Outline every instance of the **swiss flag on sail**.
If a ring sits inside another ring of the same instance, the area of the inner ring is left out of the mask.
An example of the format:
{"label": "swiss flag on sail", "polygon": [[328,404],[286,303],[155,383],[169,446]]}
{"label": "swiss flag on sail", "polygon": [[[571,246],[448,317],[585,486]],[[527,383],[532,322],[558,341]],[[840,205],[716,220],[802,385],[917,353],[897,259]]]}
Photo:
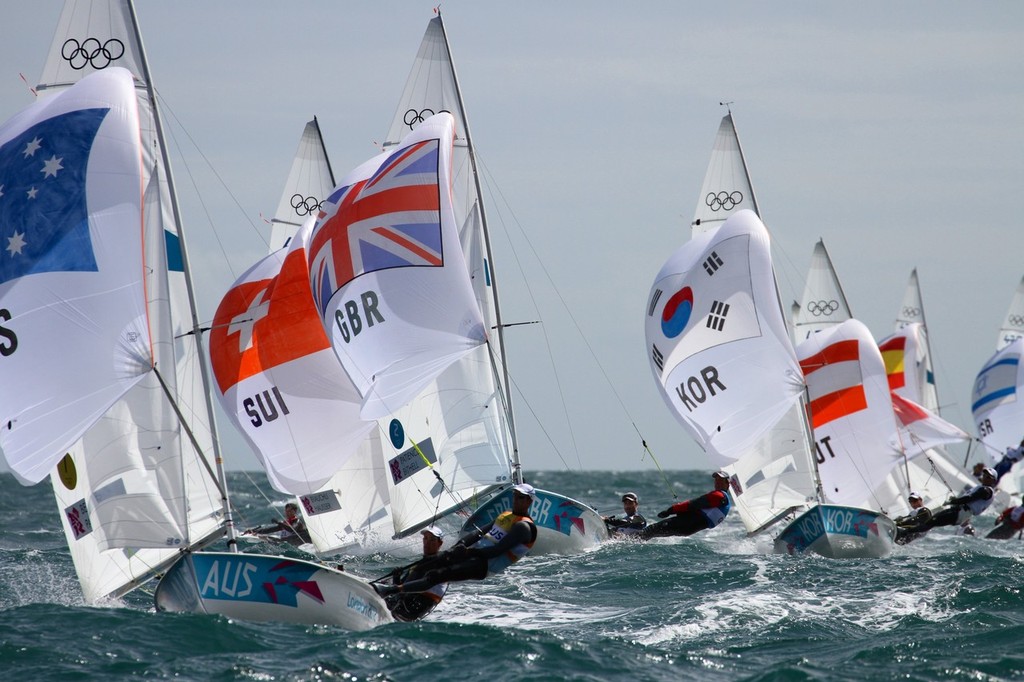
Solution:
{"label": "swiss flag on sail", "polygon": [[812,426],[816,429],[829,422],[867,408],[867,402],[861,373],[858,340],[853,339],[840,341],[825,347],[820,352],[799,361],[807,382]]}
{"label": "swiss flag on sail", "polygon": [[243,380],[287,362],[331,347],[314,304],[310,289],[304,249],[291,249],[283,260],[279,274],[269,279],[264,278],[247,281],[245,274],[224,297],[215,314],[210,343],[211,364],[221,393]]}

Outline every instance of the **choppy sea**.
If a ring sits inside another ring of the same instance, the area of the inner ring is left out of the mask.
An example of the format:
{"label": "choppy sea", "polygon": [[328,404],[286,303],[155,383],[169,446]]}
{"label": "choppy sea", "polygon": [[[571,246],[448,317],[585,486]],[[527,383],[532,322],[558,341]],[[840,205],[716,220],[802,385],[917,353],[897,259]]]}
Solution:
{"label": "choppy sea", "polygon": [[[612,542],[580,555],[529,557],[494,579],[453,585],[443,603],[422,623],[388,625],[358,634],[327,627],[239,622],[219,617],[156,613],[143,589],[101,606],[85,606],[58,524],[57,511],[47,483],[26,489],[6,473],[0,476],[0,680],[42,680],[469,680],[1024,680],[1024,545],[1019,541],[989,541],[940,529],[884,559],[855,561],[772,555],[769,537],[747,538],[739,521],[731,517],[720,528],[689,538]],[[642,511],[651,517],[672,501],[707,492],[707,472],[528,472],[528,482],[589,503],[603,513],[621,512],[620,495],[629,490],[639,493]],[[286,499],[271,491],[263,474],[230,473],[231,489],[243,525],[265,523]],[[345,557],[346,570],[372,578],[409,559],[404,547],[363,557]],[[978,520],[980,531],[992,527],[992,516]]]}

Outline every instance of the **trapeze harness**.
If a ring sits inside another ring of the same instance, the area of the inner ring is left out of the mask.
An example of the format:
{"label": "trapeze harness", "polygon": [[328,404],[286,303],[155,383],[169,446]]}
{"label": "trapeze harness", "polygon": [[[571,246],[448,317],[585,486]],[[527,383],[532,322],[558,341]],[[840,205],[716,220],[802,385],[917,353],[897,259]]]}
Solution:
{"label": "trapeze harness", "polygon": [[[525,520],[535,525],[531,517],[517,515],[510,511],[506,511],[498,516],[487,533],[481,537],[477,544],[482,547],[488,547],[496,545],[508,534],[517,522]],[[527,554],[532,547],[536,539],[536,533],[528,543],[522,543],[513,547],[504,553],[488,560],[488,576],[500,572]]]}

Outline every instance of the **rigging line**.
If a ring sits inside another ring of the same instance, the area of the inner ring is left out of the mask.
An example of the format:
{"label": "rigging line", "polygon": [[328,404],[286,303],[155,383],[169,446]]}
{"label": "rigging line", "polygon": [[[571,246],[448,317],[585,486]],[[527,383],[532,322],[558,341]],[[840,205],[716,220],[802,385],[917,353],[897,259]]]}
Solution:
{"label": "rigging line", "polygon": [[[491,181],[488,185],[488,192],[501,198],[501,202],[505,205],[512,217],[512,221],[518,228],[520,233],[536,259],[562,307],[573,324],[580,338],[594,360],[613,395],[626,416],[637,431],[636,423],[600,361],[578,322],[554,282],[551,276],[518,219],[491,174],[488,167],[479,158],[478,153],[478,160]],[[513,254],[526,282],[526,286],[536,309],[539,310],[518,255],[513,248]],[[497,206],[501,205],[497,202],[493,202]],[[547,336],[545,332],[545,341]]]}
{"label": "rigging line", "polygon": [[[650,455],[652,460],[655,464],[665,483],[668,488],[670,493],[674,499],[678,499],[678,495],[672,485],[670,480],[652,451],[634,424],[634,427],[637,431],[638,436],[640,436],[643,448],[646,453]],[[643,457],[641,457],[641,462],[643,461]]]}
{"label": "rigging line", "polygon": [[[572,427],[572,422],[569,415],[561,380],[546,328],[542,323],[542,334],[549,359],[551,363],[552,371],[562,408],[562,413],[569,428],[569,436],[577,461],[578,469],[582,471],[582,460],[576,440],[575,431]],[[509,244],[511,252],[522,278],[523,283],[533,306],[539,316],[540,308],[537,298],[526,275],[524,266],[510,240],[506,228],[506,238]],[[499,191],[501,202],[494,200],[491,203],[499,217],[499,221],[504,226],[505,222],[502,218],[501,206],[503,203],[512,216],[512,222],[519,228],[519,232],[523,235],[535,258],[540,262],[539,256],[526,237],[525,232],[505,198]],[[477,162],[490,180],[486,191],[495,199],[495,194],[492,188],[497,184],[489,170],[480,157],[479,150],[475,150]],[[541,264],[541,270],[545,270],[542,262]],[[518,389],[520,396],[524,394]],[[534,412],[535,419],[539,419]]]}
{"label": "rigging line", "polygon": [[[190,143],[218,181],[251,228],[263,243],[265,248],[269,248],[269,240],[257,226],[231,190],[229,186],[177,116],[174,111],[154,87],[154,96],[159,98],[159,104],[162,110],[175,120],[176,126]],[[178,142],[173,129],[170,134],[174,140],[179,157],[189,173],[190,179],[203,206],[211,227],[215,227],[215,223],[211,218],[196,184],[190,168],[185,159],[181,146]],[[225,250],[219,236],[214,228],[215,235],[223,251]],[[232,267],[232,275],[235,275]]]}

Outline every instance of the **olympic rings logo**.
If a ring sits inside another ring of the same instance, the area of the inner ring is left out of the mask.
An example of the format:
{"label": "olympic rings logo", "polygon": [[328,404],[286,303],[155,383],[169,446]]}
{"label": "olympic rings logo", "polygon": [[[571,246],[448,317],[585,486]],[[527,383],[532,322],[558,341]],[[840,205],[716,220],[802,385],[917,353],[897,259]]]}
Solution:
{"label": "olympic rings logo", "polygon": [[807,309],[813,316],[826,316],[838,311],[838,303],[835,299],[827,301],[822,300],[809,302],[807,305]]}
{"label": "olympic rings logo", "polygon": [[[435,114],[435,112],[427,107],[421,110],[409,109],[405,114],[403,120],[406,126],[412,129],[418,124],[421,123]],[[442,110],[436,113],[451,113],[447,110]]]}
{"label": "olympic rings logo", "polygon": [[304,197],[300,194],[296,193],[291,198],[290,204],[298,216],[304,216],[320,210],[323,202],[312,196],[308,197]]}
{"label": "olympic rings logo", "polygon": [[726,210],[730,210],[743,201],[743,196],[741,192],[737,191],[729,192],[721,191],[717,193],[712,192],[707,195],[705,201],[706,205],[710,207],[712,211]]}
{"label": "olympic rings logo", "polygon": [[1024,326],[1024,316],[1014,314],[1008,316],[1008,322],[1012,325],[1016,327]]}
{"label": "olympic rings logo", "polygon": [[80,70],[89,65],[98,70],[106,68],[113,62],[122,57],[125,52],[124,44],[119,39],[111,38],[101,44],[97,38],[88,38],[80,43],[75,38],[70,38],[62,45],[61,56],[74,70]]}
{"label": "olympic rings logo", "polygon": [[910,306],[902,308],[902,313],[903,317],[917,317],[921,315],[921,310],[916,307],[908,307]]}

